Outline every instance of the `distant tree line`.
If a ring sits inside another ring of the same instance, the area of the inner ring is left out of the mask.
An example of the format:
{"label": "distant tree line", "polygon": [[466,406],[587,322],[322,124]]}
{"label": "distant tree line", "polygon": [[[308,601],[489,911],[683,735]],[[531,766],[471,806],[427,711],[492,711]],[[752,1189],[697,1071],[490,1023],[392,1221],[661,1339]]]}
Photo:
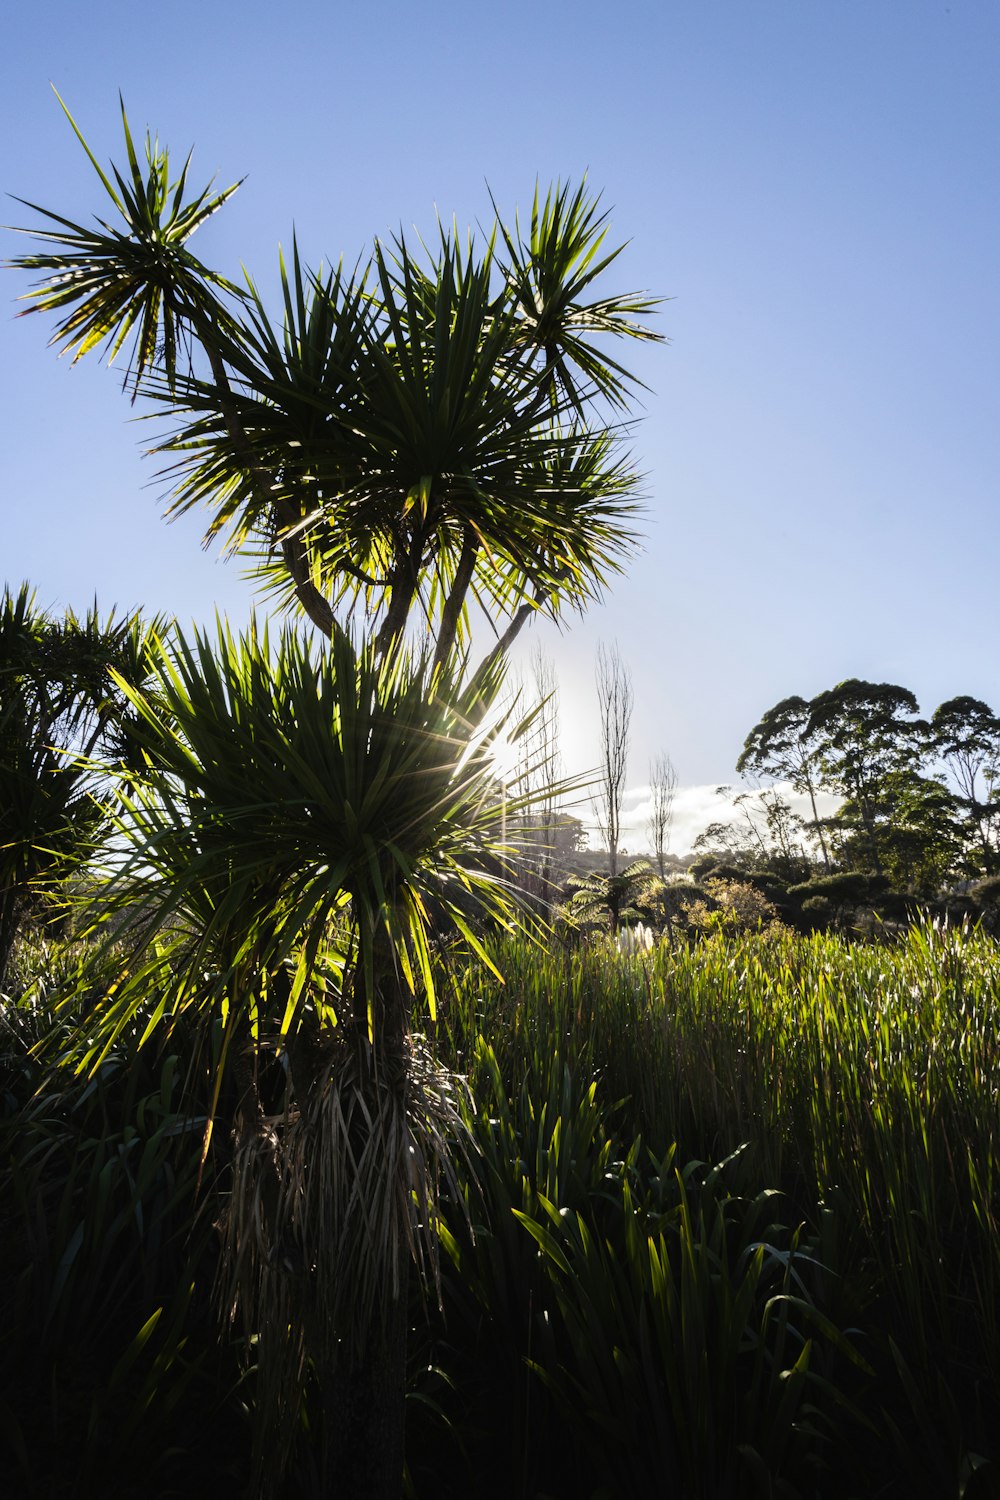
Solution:
{"label": "distant tree line", "polygon": [[[912,691],[898,685],[849,679],[809,700],[790,696],[766,711],[748,735],[735,768],[752,783],[750,789],[731,794],[736,818],[710,825],[696,842],[700,867],[712,855],[783,880],[841,888],[867,881],[869,890],[925,899],[1000,883],[1000,719],[986,703],[970,696],[953,697],[924,719]],[[791,807],[790,791],[806,801],[808,813],[803,817]]]}
{"label": "distant tree line", "polygon": [[[691,913],[725,913],[724,923],[753,926],[761,918],[748,893],[752,886],[773,906],[769,915],[797,926],[856,925],[860,911],[902,920],[919,905],[946,903],[950,910],[1000,922],[1000,719],[988,704],[971,696],[954,697],[923,718],[913,692],[899,685],[848,679],[812,698],[788,697],[767,710],[747,736],[736,765],[745,785],[718,789],[730,799],[729,815],[710,824],[696,839],[692,858],[668,853],[677,776],[665,751],[650,766],[649,860],[625,856],[620,837],[633,703],[631,676],[616,648],[600,648],[597,664],[599,772],[592,808],[605,847],[588,851],[582,823],[558,805],[564,787],[552,788],[547,817],[534,810],[519,829],[521,877],[550,914],[557,908],[615,932],[631,920],[651,920],[659,930],[691,927]],[[533,738],[545,744],[546,754],[523,757],[549,769],[558,765],[558,688],[550,665],[539,651],[533,664],[536,705]],[[517,791],[523,772],[511,781]]]}

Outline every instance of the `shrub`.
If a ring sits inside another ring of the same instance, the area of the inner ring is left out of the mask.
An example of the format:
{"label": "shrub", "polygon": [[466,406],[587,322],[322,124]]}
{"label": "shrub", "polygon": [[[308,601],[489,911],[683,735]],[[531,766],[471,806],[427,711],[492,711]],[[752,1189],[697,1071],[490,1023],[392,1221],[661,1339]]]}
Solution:
{"label": "shrub", "polygon": [[705,892],[712,904],[705,901],[689,910],[689,920],[693,926],[706,931],[718,930],[733,933],[758,931],[779,922],[779,914],[775,906],[758,887],[746,881],[711,877],[705,881]]}

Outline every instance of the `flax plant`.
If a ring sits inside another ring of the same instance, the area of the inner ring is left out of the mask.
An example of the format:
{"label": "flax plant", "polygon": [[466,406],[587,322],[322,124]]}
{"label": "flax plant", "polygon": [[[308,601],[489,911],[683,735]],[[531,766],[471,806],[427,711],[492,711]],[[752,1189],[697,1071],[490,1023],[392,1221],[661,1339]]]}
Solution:
{"label": "flax plant", "polygon": [[[575,1077],[577,1098],[596,1082],[613,1159],[625,1160],[638,1131],[655,1160],[674,1150],[681,1160],[717,1161],[738,1151],[740,1194],[779,1188],[785,1195],[785,1223],[802,1223],[809,1246],[811,1296],[834,1327],[859,1329],[849,1342],[878,1375],[873,1383],[835,1341],[819,1370],[839,1369],[846,1397],[863,1401],[868,1430],[856,1428],[849,1447],[877,1474],[905,1475],[910,1494],[975,1494],[997,1467],[995,1434],[1000,1414],[1000,1261],[997,1099],[1000,1095],[1000,958],[995,941],[983,934],[924,926],[891,944],[854,944],[839,936],[802,937],[784,930],[739,938],[716,935],[689,947],[626,960],[598,950],[540,956],[523,947],[496,954],[509,982],[501,989],[480,975],[461,986],[447,1013],[458,1048],[487,1027],[501,1075],[513,1090],[554,1058]],[[619,1276],[594,1224],[606,1225],[605,1209],[548,1193],[539,1177],[539,1197],[573,1212],[556,1220],[512,1195],[511,1206],[539,1224],[568,1263],[599,1279]],[[582,1296],[579,1276],[560,1270],[563,1298]],[[583,1342],[565,1366],[565,1380],[579,1380]],[[599,1277],[595,1255],[608,1258]]]}
{"label": "flax plant", "polygon": [[204,1115],[199,1116],[189,1034],[180,1026],[161,1051],[136,1048],[146,1017],[137,1017],[93,1073],[77,1072],[77,1038],[121,973],[121,955],[111,946],[98,955],[84,943],[23,940],[16,951],[17,986],[0,1005],[0,1194],[3,1204],[0,1240],[0,1308],[16,1360],[7,1363],[3,1387],[4,1476],[14,1493],[98,1493],[112,1472],[121,1495],[171,1491],[199,1448],[206,1478],[222,1486],[241,1482],[233,1396],[240,1372],[232,1351],[207,1334],[213,1258],[211,1216],[197,1210],[195,1192]]}
{"label": "flax plant", "polygon": [[523,946],[502,952],[507,982],[503,990],[475,981],[444,1013],[455,1045],[474,1043],[468,1061],[475,1113],[469,1125],[480,1150],[467,1186],[476,1239],[456,1227],[450,1249],[459,1277],[446,1280],[448,1319],[440,1337],[461,1362],[475,1348],[475,1364],[459,1363],[454,1378],[467,1404],[458,1421],[472,1435],[488,1422],[495,1446],[513,1452],[483,1496],[510,1492],[599,1495],[761,1493],[795,1494],[797,1485],[823,1474],[847,1407],[836,1383],[846,1366],[862,1377],[866,1362],[826,1312],[815,1244],[783,1216],[790,1208],[778,1193],[756,1189],[748,1150],[716,1168],[680,1160],[673,1144],[660,1156],[635,1135],[635,1100],[617,1095],[607,1056],[635,1019],[636,1007],[620,1011],[639,965],[538,957]]}

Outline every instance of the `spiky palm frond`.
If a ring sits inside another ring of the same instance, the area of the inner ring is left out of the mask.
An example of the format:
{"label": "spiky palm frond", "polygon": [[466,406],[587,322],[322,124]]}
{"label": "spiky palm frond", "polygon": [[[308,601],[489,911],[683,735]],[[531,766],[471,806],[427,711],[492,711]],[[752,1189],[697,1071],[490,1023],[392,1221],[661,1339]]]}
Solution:
{"label": "spiky palm frond", "polygon": [[432,933],[449,927],[486,958],[469,916],[470,903],[498,923],[509,922],[514,908],[498,837],[505,816],[496,789],[493,744],[511,725],[495,708],[503,677],[500,666],[467,680],[457,660],[432,669],[423,658],[400,653],[389,664],[339,631],[328,650],[316,651],[287,629],[273,643],[264,630],[239,641],[222,627],[218,637],[160,643],[149,690],[131,690],[133,776],[119,820],[120,864],[105,909],[139,915],[120,937],[133,954],[118,986],[96,1005],[76,1046],[82,1069],[94,1069],[123,1032],[145,1019],[144,1040],[186,1018],[208,1035],[220,1026],[212,1114],[226,1113],[233,1128],[232,1189],[224,1209],[222,1300],[255,1338],[262,1382],[260,1482],[267,1483],[266,1453],[281,1453],[306,1360],[334,1362],[353,1359],[398,1298],[407,1255],[433,1268],[436,1183],[459,1125],[455,1087],[409,1034],[414,993],[433,998]]}
{"label": "spiky palm frond", "polygon": [[49,243],[53,249],[16,258],[13,265],[47,274],[27,296],[26,313],[52,310],[62,316],[50,341],[76,360],[103,344],[112,363],[133,331],[134,336],[127,377],[136,393],[145,374],[158,366],[171,386],[175,378],[178,356],[195,320],[225,331],[235,329],[234,319],[213,293],[213,287],[240,298],[240,289],[196,259],[184,243],[238,188],[239,182],[214,195],[210,185],[185,203],[190,153],[175,183],[171,181],[168,151],[147,133],[145,141],[145,167],[141,165],[122,101],[121,110],[127,159],[125,173],[112,166],[113,182],[100,166],[61,97],[59,101],[121,219],[120,227],[98,218],[94,228],[84,227],[25,200],[17,199],[58,228],[17,230]]}
{"label": "spiky palm frond", "polygon": [[568,401],[582,418],[595,391],[619,408],[626,405],[629,389],[640,382],[593,341],[592,335],[659,341],[663,338],[639,321],[655,311],[660,301],[641,292],[582,301],[602,273],[618,258],[625,246],[602,253],[609,227],[609,213],[600,211],[600,196],[590,197],[583,182],[574,191],[568,182],[549,189],[543,202],[536,184],[528,238],[523,237],[517,220],[513,234],[498,221],[498,228],[509,256],[508,285],[517,310],[519,335],[531,349],[542,357],[553,398]]}
{"label": "spiky palm frond", "polygon": [[[252,282],[243,330],[238,340],[218,340],[218,352],[230,374],[224,389],[216,380],[186,379],[174,393],[165,385],[150,387],[162,401],[164,416],[174,418],[175,429],[157,448],[173,459],[165,474],[175,488],[168,515],[182,514],[202,504],[212,513],[205,540],[223,535],[231,552],[245,550],[254,537],[274,538],[282,516],[291,517],[308,536],[352,479],[350,421],[359,404],[371,335],[372,314],[365,276],[310,272],[301,265],[296,245],[290,267],[282,256],[280,266],[284,308],[284,322],[275,328]],[[352,530],[341,547],[348,566],[363,537]],[[255,482],[255,468],[268,476],[264,488]]]}
{"label": "spiky palm frond", "polygon": [[[471,889],[500,918],[508,908],[502,883],[486,872],[486,858],[498,821],[489,748],[503,725],[489,716],[501,673],[463,683],[456,663],[432,674],[422,660],[401,653],[388,665],[340,631],[328,651],[314,652],[289,630],[272,646],[266,630],[238,641],[223,627],[215,644],[203,635],[162,648],[154,667],[154,692],[129,692],[135,715],[131,748],[142,764],[134,792],[125,798],[120,831],[133,851],[127,869],[150,889],[159,885],[171,917],[197,892],[203,932],[201,962],[224,937],[230,975],[253,953],[258,974],[287,961],[304,942],[312,962],[334,917],[346,907],[361,934],[357,966],[366,994],[374,987],[374,934],[385,932],[409,990],[422,983],[433,998],[426,910]],[[233,947],[230,933],[250,934]]]}
{"label": "spiky palm frond", "polygon": [[[297,605],[328,636],[338,608],[364,610],[386,652],[414,615],[425,615],[439,663],[467,638],[468,608],[474,601],[502,619],[509,638],[537,608],[552,613],[591,600],[634,547],[639,477],[621,451],[621,432],[600,416],[600,405],[622,406],[634,380],[604,349],[613,337],[656,338],[640,321],[656,304],[642,294],[595,296],[597,282],[620,252],[606,247],[607,216],[583,186],[536,193],[528,236],[496,222],[485,241],[461,243],[456,229],[441,227],[434,250],[415,253],[401,234],[389,247],[376,243],[370,265],[351,274],[309,272],[294,246],[291,266],[281,265],[282,307],[273,322],[252,282],[241,291],[193,258],[185,241],[234,189],[184,200],[188,166],[171,188],[166,151],[150,140],[143,169],[123,110],[127,167],[99,175],[124,225],[87,230],[41,209],[55,227],[38,233],[53,248],[15,263],[47,274],[29,308],[60,313],[54,341],[78,357],[105,342],[112,358],[134,330],[133,386],[158,399],[172,426],[159,450],[167,459],[174,513],[205,505],[210,513],[206,539],[223,536],[231,550],[250,554],[258,581],[281,606]],[[177,357],[184,342],[205,360]]]}
{"label": "spiky palm frond", "polygon": [[[513,337],[515,310],[494,296],[490,262],[462,259],[447,239],[432,274],[417,269],[400,241],[396,262],[376,249],[375,266],[381,294],[376,308],[363,282],[336,275],[311,281],[296,258],[284,276],[285,330],[272,329],[260,304],[255,307],[253,337],[242,340],[256,360],[222,401],[213,384],[188,382],[184,401],[199,414],[162,446],[171,455],[177,512],[205,502],[214,510],[209,536],[228,527],[232,547],[258,554],[257,576],[283,605],[292,603],[297,587],[275,542],[292,534],[300,541],[318,582],[331,597],[382,619],[395,610],[398,624],[419,598],[447,648],[462,636],[467,601],[510,617],[527,598],[551,614],[594,597],[632,551],[640,481],[615,429],[559,425],[559,411],[538,405],[540,373]],[[247,447],[269,477],[265,490],[239,459]]]}
{"label": "spiky palm frond", "polygon": [[0,598],[0,979],[20,922],[26,914],[54,904],[65,878],[85,865],[107,823],[98,794],[102,781],[89,759],[96,753],[120,758],[124,702],[109,673],[114,669],[133,685],[144,678],[149,635],[136,616],[99,618],[96,606],[80,618],[71,611],[58,620],[39,608],[27,584],[14,591],[7,587]]}

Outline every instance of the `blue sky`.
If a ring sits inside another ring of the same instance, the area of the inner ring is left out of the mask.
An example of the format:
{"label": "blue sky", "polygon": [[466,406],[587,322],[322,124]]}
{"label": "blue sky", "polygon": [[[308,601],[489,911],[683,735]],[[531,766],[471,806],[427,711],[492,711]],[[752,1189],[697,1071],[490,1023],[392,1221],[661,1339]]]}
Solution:
{"label": "blue sky", "polygon": [[[92,173],[48,88],[54,81],[103,161],[118,153],[117,90],[122,89],[134,127],[153,127],[179,157],[195,144],[195,177],[248,178],[237,198],[195,242],[203,259],[235,275],[243,261],[266,286],[294,224],[307,259],[357,257],[376,235],[455,214],[462,225],[489,216],[487,180],[504,212],[529,205],[534,183],[588,172],[628,245],[619,282],[668,297],[658,323],[670,346],[637,350],[635,365],[650,387],[634,446],[649,479],[645,550],[603,605],[567,631],[537,630],[561,678],[565,760],[577,772],[596,758],[593,658],[598,640],[617,641],[636,682],[632,783],[638,789],[657,750],[668,749],[686,786],[729,780],[745,734],[768,706],[794,692],[808,697],[851,675],[910,686],[927,713],[946,697],[969,692],[1000,708],[997,579],[998,384],[1000,207],[995,166],[1000,120],[1000,7],[991,0],[622,0],[614,10],[602,3],[421,4],[175,2],[167,11],[104,0],[86,8],[58,0],[42,12],[19,6],[5,21],[0,76],[0,187],[79,218],[99,208]],[[253,599],[238,570],[200,551],[198,521],[161,522],[162,490],[116,376],[89,362],[72,370],[46,349],[42,319],[13,320],[21,278],[5,270],[0,372],[3,578],[32,580],[45,604],[137,605],[206,621],[217,606],[239,623]],[[10,202],[2,217],[16,224],[31,216]],[[5,257],[25,247],[3,235]]]}

